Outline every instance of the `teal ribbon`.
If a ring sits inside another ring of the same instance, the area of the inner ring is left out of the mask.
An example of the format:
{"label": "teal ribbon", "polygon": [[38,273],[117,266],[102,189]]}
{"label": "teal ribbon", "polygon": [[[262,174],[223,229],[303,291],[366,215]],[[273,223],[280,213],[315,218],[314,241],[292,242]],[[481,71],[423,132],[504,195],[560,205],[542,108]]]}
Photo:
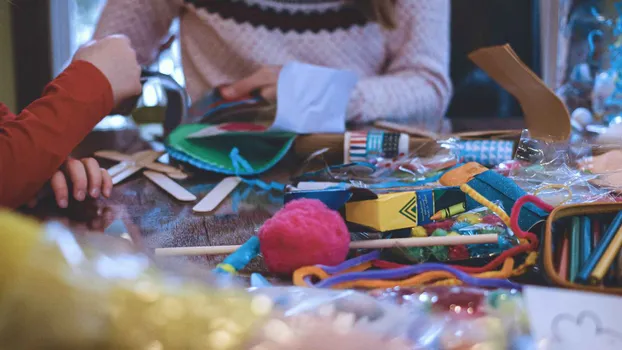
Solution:
{"label": "teal ribbon", "polygon": [[257,187],[265,191],[278,191],[283,192],[285,189],[285,185],[278,182],[273,181],[268,184],[260,179],[247,179],[240,176],[239,174],[242,169],[247,172],[254,172],[253,168],[247,160],[241,156],[237,147],[232,149],[229,156],[233,166],[235,175],[241,178],[243,182],[251,186]]}

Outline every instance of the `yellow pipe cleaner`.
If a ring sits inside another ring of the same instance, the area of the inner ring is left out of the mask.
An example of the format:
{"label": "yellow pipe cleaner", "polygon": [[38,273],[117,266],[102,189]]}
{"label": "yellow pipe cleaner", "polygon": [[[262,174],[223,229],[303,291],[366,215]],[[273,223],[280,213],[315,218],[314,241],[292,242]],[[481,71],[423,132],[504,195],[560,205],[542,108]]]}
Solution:
{"label": "yellow pipe cleaner", "polygon": [[472,198],[477,202],[486,207],[499,216],[506,226],[509,227],[511,226],[510,221],[510,217],[500,207],[496,205],[480,194],[477,191],[467,184],[462,184],[460,187],[461,190]]}

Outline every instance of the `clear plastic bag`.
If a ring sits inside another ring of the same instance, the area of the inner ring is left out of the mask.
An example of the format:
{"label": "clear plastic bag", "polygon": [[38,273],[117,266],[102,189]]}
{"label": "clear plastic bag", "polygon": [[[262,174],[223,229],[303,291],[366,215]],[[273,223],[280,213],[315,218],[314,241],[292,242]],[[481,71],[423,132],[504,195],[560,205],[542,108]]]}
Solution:
{"label": "clear plastic bag", "polygon": [[[497,244],[481,244],[448,246],[414,247],[409,248],[397,247],[383,252],[383,258],[408,263],[419,263],[429,261],[462,261],[473,259],[493,257],[510,248],[519,244],[518,239],[511,230],[504,224],[500,218],[486,207],[482,207],[455,215],[447,219],[430,224],[416,227],[410,230],[410,235],[417,237],[453,235],[465,235],[496,234],[500,237]],[[495,204],[501,207],[500,203]]]}
{"label": "clear plastic bag", "polygon": [[[439,287],[420,289],[399,288],[373,291],[368,294],[351,291],[342,291],[286,287],[261,288],[253,291],[270,297],[275,303],[275,308],[285,315],[287,323],[295,333],[317,334],[307,330],[316,328],[315,323],[321,320],[330,333],[320,338],[306,337],[306,349],[428,349],[451,350],[480,348],[485,349],[523,349],[525,340],[530,341],[528,327],[520,293],[515,291],[501,290],[492,292],[480,289],[459,287]],[[342,335],[341,342],[335,342],[335,333]]]}
{"label": "clear plastic bag", "polygon": [[515,160],[521,164],[513,168],[509,174],[509,178],[513,180],[522,188],[529,193],[536,195],[548,203],[555,206],[563,204],[594,202],[612,202],[616,200],[611,187],[597,186],[598,180],[601,176],[584,170],[581,162],[591,156],[593,151],[599,147],[584,140],[579,140],[575,142],[550,142],[532,139],[526,131],[522,136],[515,155]]}

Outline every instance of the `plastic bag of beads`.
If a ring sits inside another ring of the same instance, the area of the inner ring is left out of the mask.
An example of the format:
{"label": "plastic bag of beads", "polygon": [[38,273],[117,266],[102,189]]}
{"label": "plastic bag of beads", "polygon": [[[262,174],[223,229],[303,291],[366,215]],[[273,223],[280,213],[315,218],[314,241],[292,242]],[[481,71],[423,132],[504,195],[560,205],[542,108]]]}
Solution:
{"label": "plastic bag of beads", "polygon": [[[0,276],[0,344],[7,349],[221,349],[228,350],[289,349],[310,350],[319,349],[374,350],[379,348],[401,350],[412,349],[402,338],[387,343],[388,337],[380,332],[348,331],[346,319],[330,324],[323,315],[286,314],[280,299],[258,291],[250,293],[226,276],[195,269],[188,263],[178,270],[160,268],[144,254],[137,252],[123,240],[104,236],[75,236],[59,224],[42,225],[17,215],[0,211],[0,236],[3,240],[0,253],[3,272]],[[349,307],[360,305],[358,297]],[[286,288],[288,295],[295,295],[295,291]],[[399,307],[391,306],[390,314]],[[372,298],[360,295],[377,304]]]}
{"label": "plastic bag of beads", "polygon": [[[567,142],[552,142],[534,139],[529,136],[528,132],[524,132],[522,136],[515,155],[515,160],[520,164],[511,169],[508,176],[528,193],[536,195],[548,203],[555,206],[563,204],[568,204],[592,202],[615,202],[614,189],[610,186],[603,186],[599,181],[605,176],[589,170],[585,165],[585,160],[591,158],[594,151],[603,148],[582,140]],[[608,174],[617,173],[622,174],[622,165],[618,171],[613,170]]]}
{"label": "plastic bag of beads", "polygon": [[[470,211],[456,214],[446,219],[437,221],[427,225],[414,227],[412,229],[393,232],[391,238],[442,236],[463,235],[498,234],[498,243],[492,244],[481,244],[446,246],[418,247],[397,247],[383,251],[383,258],[404,263],[417,263],[429,261],[464,261],[472,259],[487,258],[493,257],[510,248],[519,244],[518,239],[496,214],[484,206]],[[500,207],[500,203],[495,203]]]}
{"label": "plastic bag of beads", "polygon": [[409,309],[414,313],[425,313],[429,321],[421,327],[411,329],[410,339],[417,339],[417,348],[450,350],[459,349],[532,349],[536,347],[530,334],[528,320],[521,294],[515,290],[505,290],[501,289],[492,291],[468,287],[453,287],[399,288],[371,291],[369,294],[383,303],[393,303]]}
{"label": "plastic bag of beads", "polygon": [[[0,235],[3,241],[0,254],[3,272],[0,278],[0,344],[7,349],[229,349],[240,349],[253,337],[265,321],[275,316],[270,305],[262,304],[262,299],[251,295],[224,277],[208,274],[199,274],[200,278],[189,277],[192,273],[168,272],[157,267],[146,255],[136,252],[121,239],[102,236],[77,237],[59,224],[40,225],[23,217],[0,211]],[[185,271],[193,270],[186,265]]]}
{"label": "plastic bag of beads", "polygon": [[[300,342],[303,338],[309,349],[430,349],[451,350],[480,348],[487,349],[527,349],[516,345],[530,339],[527,322],[520,295],[517,291],[500,290],[492,292],[480,289],[456,287],[437,287],[422,289],[400,289],[378,290],[365,294],[350,290],[343,291],[290,287],[259,288],[251,292],[269,297],[274,303],[274,308],[284,314],[283,324],[275,326],[284,336],[283,342],[292,347],[278,347],[284,349],[300,349]],[[272,344],[264,344],[260,347],[273,349]],[[319,327],[326,331],[326,335],[316,331]],[[317,334],[323,334],[318,340]],[[339,343],[339,347],[331,347]]]}

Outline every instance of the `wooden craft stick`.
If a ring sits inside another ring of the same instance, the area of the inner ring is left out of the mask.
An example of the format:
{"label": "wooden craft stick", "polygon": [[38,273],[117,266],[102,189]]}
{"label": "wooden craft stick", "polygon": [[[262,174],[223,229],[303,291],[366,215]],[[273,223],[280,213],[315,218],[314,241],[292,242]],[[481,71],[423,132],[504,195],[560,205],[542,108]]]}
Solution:
{"label": "wooden craft stick", "polygon": [[[413,238],[386,239],[359,241],[350,243],[350,249],[374,249],[398,247],[413,247],[436,246],[442,246],[472,244],[493,244],[498,242],[498,234],[483,234],[481,235],[449,236],[438,236],[422,238],[417,237]],[[215,255],[230,254],[241,246],[237,245],[235,246],[211,246],[189,247],[161,248],[155,249],[155,256],[181,256],[204,255]]]}
{"label": "wooden craft stick", "polygon": [[[135,173],[141,170],[142,168],[141,166],[133,165],[129,165],[132,163],[119,163],[119,165],[123,165],[123,166],[120,172],[116,171],[118,169],[115,169],[116,173],[113,175],[111,174],[113,186],[119,183],[125,179],[129,177]],[[109,169],[109,173],[113,170],[116,166]]]}
{"label": "wooden craft stick", "polygon": [[155,171],[163,173],[166,173],[169,177],[177,179],[183,179],[187,178],[187,174],[186,174],[179,169],[168,165],[154,162],[147,164],[143,164],[145,168]]}
{"label": "wooden craft stick", "polygon": [[102,158],[119,162],[128,161],[132,159],[132,156],[115,151],[109,150],[102,150],[101,151],[97,151],[93,154],[100,158]]}
{"label": "wooden craft stick", "polygon": [[193,211],[201,213],[213,211],[235,188],[236,188],[241,181],[241,178],[233,176],[235,177],[228,177],[222,180],[196,205],[194,206]]}
{"label": "wooden craft stick", "polygon": [[167,192],[175,198],[180,201],[194,201],[197,199],[196,196],[191,193],[181,186],[165,175],[161,173],[152,171],[144,171],[143,174],[149,179],[161,188]]}
{"label": "wooden craft stick", "polygon": [[133,164],[132,162],[127,161],[123,161],[107,169],[107,171],[112,178],[122,172]]}

